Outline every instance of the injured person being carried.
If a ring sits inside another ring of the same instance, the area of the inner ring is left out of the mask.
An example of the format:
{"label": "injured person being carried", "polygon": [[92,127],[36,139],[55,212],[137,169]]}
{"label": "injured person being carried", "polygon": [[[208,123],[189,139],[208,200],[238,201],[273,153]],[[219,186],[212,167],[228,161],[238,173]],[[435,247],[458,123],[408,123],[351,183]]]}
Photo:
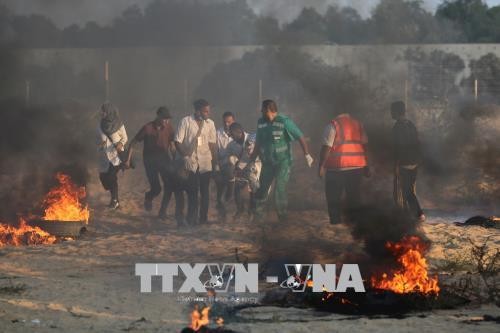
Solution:
{"label": "injured person being carried", "polygon": [[248,214],[252,213],[255,207],[255,202],[254,197],[255,193],[259,187],[259,179],[262,166],[260,160],[251,161],[250,157],[255,145],[255,134],[245,132],[244,128],[238,123],[233,123],[230,127],[230,134],[233,139],[229,144],[227,148],[228,153],[227,156],[229,165],[234,166],[235,184],[235,190],[234,194],[237,210],[235,218],[241,216],[245,211],[245,202],[244,197],[246,191],[248,194],[248,205],[247,210]]}

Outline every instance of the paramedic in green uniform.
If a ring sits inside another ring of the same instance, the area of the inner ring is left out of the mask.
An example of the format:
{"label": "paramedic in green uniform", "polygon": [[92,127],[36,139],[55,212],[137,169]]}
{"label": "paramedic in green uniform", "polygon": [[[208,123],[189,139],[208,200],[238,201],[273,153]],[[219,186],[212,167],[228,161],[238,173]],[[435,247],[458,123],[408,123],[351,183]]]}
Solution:
{"label": "paramedic in green uniform", "polygon": [[262,104],[262,118],[258,119],[255,148],[252,153],[251,160],[255,160],[258,155],[262,163],[262,169],[260,179],[260,186],[256,193],[256,205],[254,218],[258,220],[263,217],[263,212],[271,184],[276,178],[275,189],[275,204],[280,221],[286,220],[288,200],[287,195],[287,186],[291,170],[292,160],[291,141],[298,140],[303,150],[308,167],[312,167],[313,159],[310,154],[302,132],[292,120],[285,116],[278,113],[278,109],[276,103],[272,100],[265,100]]}

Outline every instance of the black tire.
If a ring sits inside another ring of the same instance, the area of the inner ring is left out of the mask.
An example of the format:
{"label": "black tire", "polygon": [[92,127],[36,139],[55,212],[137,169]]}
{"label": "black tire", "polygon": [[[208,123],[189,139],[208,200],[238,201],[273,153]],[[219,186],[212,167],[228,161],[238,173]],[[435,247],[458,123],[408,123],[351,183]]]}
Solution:
{"label": "black tire", "polygon": [[85,222],[79,221],[58,221],[36,220],[32,220],[28,223],[32,226],[36,226],[49,233],[52,235],[62,237],[78,237],[86,231],[87,225]]}

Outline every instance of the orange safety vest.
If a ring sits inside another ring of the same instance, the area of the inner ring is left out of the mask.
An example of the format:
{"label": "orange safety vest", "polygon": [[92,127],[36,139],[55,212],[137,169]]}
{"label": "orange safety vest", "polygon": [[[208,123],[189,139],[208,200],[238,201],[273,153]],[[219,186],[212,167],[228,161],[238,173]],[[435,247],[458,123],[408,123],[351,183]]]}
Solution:
{"label": "orange safety vest", "polygon": [[344,168],[367,167],[367,160],[365,151],[363,145],[364,130],[360,122],[349,116],[342,116],[336,118],[331,121],[332,126],[334,126],[336,132],[333,146],[331,148],[330,153],[325,165],[325,169],[339,169]]}

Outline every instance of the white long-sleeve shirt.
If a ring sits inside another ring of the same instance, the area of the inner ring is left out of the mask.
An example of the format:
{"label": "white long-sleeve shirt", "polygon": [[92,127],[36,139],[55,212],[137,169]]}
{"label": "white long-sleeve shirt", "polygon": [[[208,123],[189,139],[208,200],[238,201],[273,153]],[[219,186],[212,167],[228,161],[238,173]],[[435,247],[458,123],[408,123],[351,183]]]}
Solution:
{"label": "white long-sleeve shirt", "polygon": [[209,144],[216,144],[216,132],[214,123],[211,119],[203,120],[204,124],[199,137],[196,137],[199,127],[193,115],[182,118],[182,119],[178,125],[174,141],[178,142],[190,155],[183,158],[187,169],[192,172],[199,170],[200,173],[203,173],[212,171],[212,156]]}
{"label": "white long-sleeve shirt", "polygon": [[119,157],[119,154],[115,147],[116,144],[121,143],[124,147],[128,140],[126,130],[123,124],[119,129],[108,137],[101,129],[98,125],[97,134],[97,142],[99,154],[99,172],[106,172],[109,167],[109,163],[117,167],[122,162]]}

